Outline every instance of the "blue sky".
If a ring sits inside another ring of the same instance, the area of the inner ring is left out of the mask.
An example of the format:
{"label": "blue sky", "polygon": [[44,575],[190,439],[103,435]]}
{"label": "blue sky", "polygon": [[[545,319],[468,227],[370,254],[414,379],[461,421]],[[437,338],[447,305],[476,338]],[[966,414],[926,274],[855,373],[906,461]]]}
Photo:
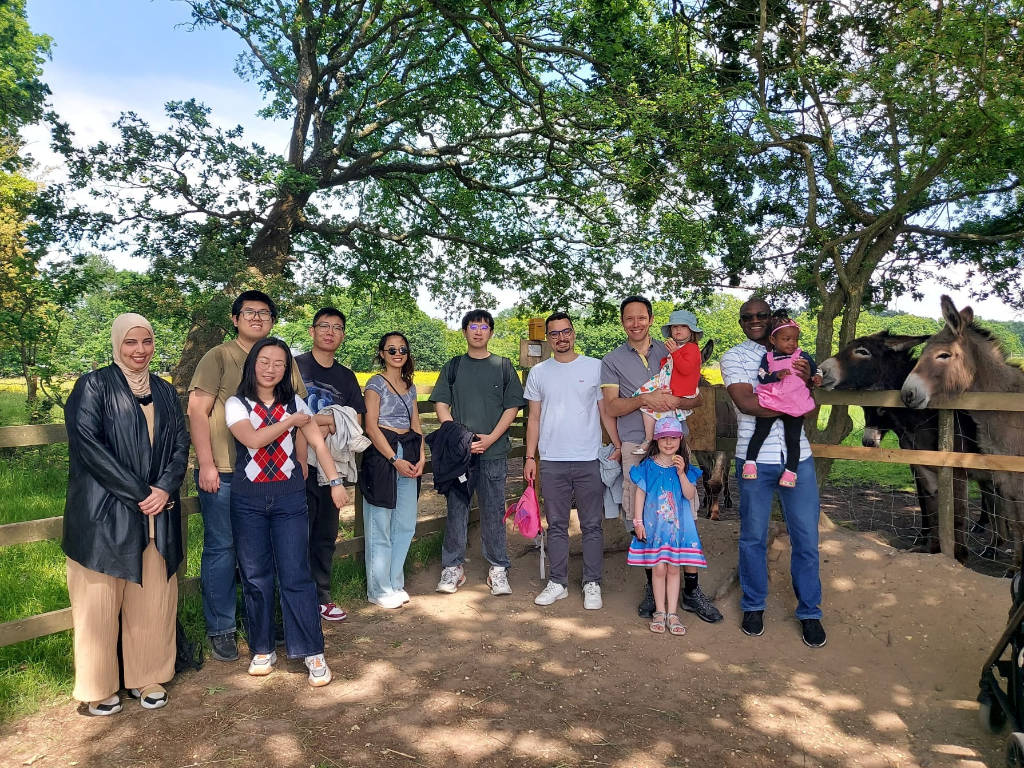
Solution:
{"label": "blue sky", "polygon": [[[27,0],[27,14],[32,31],[53,37],[53,59],[45,66],[44,77],[53,92],[51,102],[63,119],[70,123],[81,145],[114,136],[111,125],[123,111],[133,111],[154,124],[161,125],[163,103],[195,97],[212,108],[212,119],[222,126],[244,125],[248,139],[281,152],[287,143],[287,125],[260,120],[255,114],[262,102],[256,85],[242,81],[232,70],[242,44],[231,34],[212,29],[191,30],[188,6],[175,0]],[[916,302],[908,297],[895,302],[892,308],[938,318],[940,294],[949,289],[933,283],[926,286],[924,302]],[[26,131],[29,148],[43,168],[43,177],[60,177],[59,161],[48,153],[45,133],[38,131]],[[1023,319],[996,301],[974,302],[966,292],[951,292],[957,306],[972,304],[978,314],[991,319]],[[144,268],[141,264],[115,259],[118,266]],[[431,315],[436,313],[423,296],[419,302]],[[502,296],[503,306],[515,297]]]}

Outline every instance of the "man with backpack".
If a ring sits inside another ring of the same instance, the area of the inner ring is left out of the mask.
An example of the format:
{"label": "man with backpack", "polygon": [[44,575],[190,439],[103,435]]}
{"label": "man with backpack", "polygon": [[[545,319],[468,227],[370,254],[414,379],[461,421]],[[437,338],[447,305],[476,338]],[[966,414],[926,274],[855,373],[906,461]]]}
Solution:
{"label": "man with backpack", "polygon": [[522,385],[509,359],[492,353],[487,348],[495,327],[492,315],[484,309],[469,311],[462,319],[462,332],[467,342],[467,352],[448,361],[442,368],[430,396],[441,423],[454,420],[473,433],[474,438],[470,445],[471,457],[467,472],[468,494],[452,487],[446,494],[447,518],[442,550],[442,570],[437,592],[454,593],[466,580],[464,569],[469,511],[473,493],[477,494],[480,509],[482,554],[490,565],[487,581],[493,595],[511,594],[507,573],[510,563],[507,552],[506,531],[503,519],[508,453],[510,449],[508,429],[524,402]]}

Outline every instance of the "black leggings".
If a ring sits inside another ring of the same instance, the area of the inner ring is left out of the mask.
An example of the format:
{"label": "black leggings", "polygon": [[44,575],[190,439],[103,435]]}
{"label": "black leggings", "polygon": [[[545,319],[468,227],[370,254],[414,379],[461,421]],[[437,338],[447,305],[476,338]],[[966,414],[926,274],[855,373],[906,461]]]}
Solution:
{"label": "black leggings", "polygon": [[800,458],[800,438],[803,425],[803,417],[782,414],[777,417],[756,417],[754,432],[748,444],[745,461],[756,461],[761,448],[777,418],[783,421],[784,439],[787,455],[786,468],[792,472],[796,472]]}

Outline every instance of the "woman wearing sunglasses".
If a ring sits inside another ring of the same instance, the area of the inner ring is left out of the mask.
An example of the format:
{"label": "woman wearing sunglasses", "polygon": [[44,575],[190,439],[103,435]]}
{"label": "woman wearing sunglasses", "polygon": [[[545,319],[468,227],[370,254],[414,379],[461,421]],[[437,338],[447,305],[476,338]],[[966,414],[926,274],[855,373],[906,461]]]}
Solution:
{"label": "woman wearing sunglasses", "polygon": [[364,499],[365,555],[367,578],[367,595],[369,602],[390,609],[399,608],[410,599],[404,588],[404,563],[415,531],[419,485],[425,461],[422,431],[413,381],[414,363],[407,338],[398,331],[383,335],[378,344],[377,352],[382,372],[373,376],[365,386],[365,431],[373,445],[365,451],[359,480]]}

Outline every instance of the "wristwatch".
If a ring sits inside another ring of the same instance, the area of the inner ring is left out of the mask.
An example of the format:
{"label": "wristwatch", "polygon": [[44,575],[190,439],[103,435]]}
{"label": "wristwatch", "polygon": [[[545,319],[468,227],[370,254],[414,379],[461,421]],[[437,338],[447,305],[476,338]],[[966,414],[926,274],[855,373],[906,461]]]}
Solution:
{"label": "wristwatch", "polygon": [[389,458],[389,462],[393,464],[395,464],[398,459],[398,458],[397,454],[396,454]]}
{"label": "wristwatch", "polygon": [[340,476],[329,481],[329,486],[332,487],[343,485],[344,479]]}

